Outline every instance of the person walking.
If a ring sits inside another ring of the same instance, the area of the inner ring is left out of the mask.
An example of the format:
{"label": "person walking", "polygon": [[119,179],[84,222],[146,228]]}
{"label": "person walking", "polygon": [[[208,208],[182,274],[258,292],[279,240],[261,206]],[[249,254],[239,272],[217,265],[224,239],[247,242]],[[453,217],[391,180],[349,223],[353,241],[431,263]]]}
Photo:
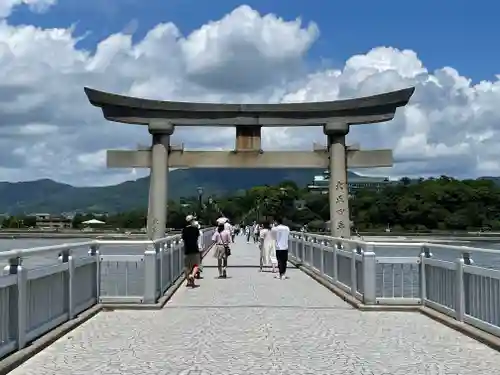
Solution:
{"label": "person walking", "polygon": [[251,231],[251,227],[250,225],[246,225],[245,231],[247,242],[248,245],[250,242]]}
{"label": "person walking", "polygon": [[276,244],[275,239],[271,230],[271,226],[269,222],[265,222],[260,232],[260,272],[262,272],[264,267],[272,267],[272,273],[275,273],[277,263],[276,252]]}
{"label": "person walking", "polygon": [[198,272],[201,258],[198,240],[200,235],[200,231],[192,215],[188,215],[186,218],[187,225],[183,228],[181,237],[183,241],[184,245],[185,276],[187,281],[186,286],[195,287],[194,279]]}
{"label": "person walking", "polygon": [[201,277],[201,273],[203,272],[202,257],[201,255],[203,251],[203,234],[201,230],[201,226],[197,220],[196,221],[196,217],[193,222],[193,225],[197,227],[199,231],[198,246],[200,255],[199,258],[198,270],[196,274],[194,275],[196,279],[200,279]]}
{"label": "person walking", "polygon": [[234,242],[234,229],[233,225],[229,222],[229,218],[228,220],[227,218],[224,224],[224,229],[229,233],[233,244]]}
{"label": "person walking", "polygon": [[217,228],[212,238],[215,245],[214,257],[217,259],[218,263],[219,278],[227,278],[227,260],[230,253],[230,249],[229,245],[230,241],[230,233],[224,229],[224,223],[219,223]]}
{"label": "person walking", "polygon": [[276,256],[278,265],[279,275],[275,277],[281,279],[286,279],[286,274],[288,258],[288,247],[290,231],[289,227],[283,224],[282,218],[276,218],[276,226],[272,230],[274,237],[276,241]]}
{"label": "person walking", "polygon": [[258,243],[259,241],[260,226],[259,224],[255,222],[253,228],[253,237],[254,243]]}
{"label": "person walking", "polygon": [[234,225],[231,225],[230,233],[231,237],[232,243],[235,243],[236,229]]}

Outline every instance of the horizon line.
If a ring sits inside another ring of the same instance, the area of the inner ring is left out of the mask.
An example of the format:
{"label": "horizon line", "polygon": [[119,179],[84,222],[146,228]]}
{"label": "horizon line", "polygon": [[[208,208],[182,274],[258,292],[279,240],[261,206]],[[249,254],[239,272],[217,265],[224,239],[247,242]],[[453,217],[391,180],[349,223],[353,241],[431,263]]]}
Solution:
{"label": "horizon line", "polygon": [[[0,184],[10,184],[33,183],[44,181],[50,181],[58,184],[71,186],[77,188],[100,188],[116,186],[129,182],[135,182],[142,179],[149,178],[149,175],[146,176],[128,179],[117,183],[104,185],[74,185],[70,183],[63,182],[50,178],[41,178],[29,180],[8,181],[4,180],[0,181]],[[430,175],[424,176],[401,175],[396,176],[365,174],[349,170],[347,171],[360,177],[373,178],[387,178],[391,181],[398,181],[404,178],[408,178],[412,180],[435,178],[438,177],[443,176],[443,174]],[[444,176],[459,180],[471,180],[500,178],[500,176],[486,176],[459,178],[444,175]],[[175,168],[175,170],[191,169],[189,168]],[[220,168],[223,169],[240,169],[238,168]],[[262,169],[271,169],[269,168],[259,168]],[[286,169],[295,169],[293,168],[283,168]],[[309,168],[312,169],[321,169],[319,168]],[[252,169],[246,169],[245,170],[249,171]],[[198,168],[191,168],[194,170]],[[302,169],[307,170],[304,168],[297,168]]]}

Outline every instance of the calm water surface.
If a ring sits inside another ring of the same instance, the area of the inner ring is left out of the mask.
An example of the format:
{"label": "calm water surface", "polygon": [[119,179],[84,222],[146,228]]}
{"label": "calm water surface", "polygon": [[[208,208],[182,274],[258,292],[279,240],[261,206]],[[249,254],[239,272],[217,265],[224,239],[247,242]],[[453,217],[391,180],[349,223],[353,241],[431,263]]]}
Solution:
{"label": "calm water surface", "polygon": [[[489,249],[498,250],[498,254],[486,254],[479,251],[475,252],[472,252],[471,257],[475,265],[495,269],[500,269],[500,243],[484,242],[457,242],[455,243],[447,243],[447,245],[452,245],[472,247],[480,249]],[[408,246],[404,248],[392,247],[376,247],[375,251],[378,256],[393,256],[397,257],[412,256],[418,256],[420,252],[420,247],[416,246]],[[433,258],[448,261],[454,261],[461,256],[461,252],[457,250],[440,249],[430,246]]]}
{"label": "calm water surface", "polygon": [[[31,239],[0,239],[0,254],[4,251],[15,249],[26,249],[36,247],[83,242],[89,242],[93,239],[85,238],[60,239],[52,238]],[[24,266],[28,268],[35,268],[57,263],[59,250],[52,253],[47,253],[42,256],[31,256],[24,260]],[[119,252],[119,254],[137,254],[143,252],[145,247],[136,245],[132,246],[122,245],[118,246],[109,245],[105,246],[101,246],[100,250],[102,254],[107,254]],[[86,247],[75,249],[73,253],[77,256],[86,256],[90,249]],[[4,259],[0,258],[0,267],[4,267],[8,262]]]}

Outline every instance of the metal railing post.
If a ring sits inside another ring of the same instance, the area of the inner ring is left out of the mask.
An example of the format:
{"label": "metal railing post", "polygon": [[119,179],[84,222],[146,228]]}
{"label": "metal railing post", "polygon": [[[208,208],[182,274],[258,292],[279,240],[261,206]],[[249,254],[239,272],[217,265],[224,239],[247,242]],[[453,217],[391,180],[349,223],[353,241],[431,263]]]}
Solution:
{"label": "metal railing post", "polygon": [[88,252],[88,255],[94,257],[95,261],[95,280],[96,286],[95,284],[96,301],[100,302],[101,293],[100,288],[101,290],[101,261],[98,242],[95,243],[90,245],[90,248]]}
{"label": "metal railing post", "polygon": [[144,290],[143,303],[148,304],[152,304],[156,303],[157,289],[157,249],[156,244],[152,243],[147,245],[144,254]]}
{"label": "metal railing post", "polygon": [[420,297],[422,306],[424,306],[427,298],[427,291],[426,270],[426,259],[428,259],[432,257],[432,253],[431,253],[429,248],[427,245],[423,245],[421,249],[420,258]]}
{"label": "metal railing post", "polygon": [[376,304],[376,256],[373,244],[366,244],[362,256],[363,257],[362,264],[362,268],[363,276],[362,280],[363,284],[363,303],[367,305],[372,305]]}
{"label": "metal railing post", "polygon": [[455,290],[456,294],[455,307],[456,318],[459,322],[463,322],[464,314],[464,304],[465,306],[464,294],[463,271],[464,260],[462,257],[455,260]]}
{"label": "metal railing post", "polygon": [[303,259],[305,250],[305,245],[306,239],[304,234],[302,234],[300,235],[300,239],[299,244],[301,245],[297,247],[301,250],[297,252],[297,257],[300,263],[303,263]]}
{"label": "metal railing post", "polygon": [[178,275],[181,275],[184,267],[184,261],[182,241],[179,237],[176,241],[176,251],[178,252],[179,260],[179,271]]}
{"label": "metal railing post", "polygon": [[341,247],[341,243],[334,241],[333,243],[332,241],[333,253],[333,279],[334,283],[337,283],[338,281],[338,259],[337,250]]}
{"label": "metal railing post", "polygon": [[317,242],[316,238],[314,237],[310,237],[308,238],[309,246],[309,265],[314,268],[314,248]]}
{"label": "metal railing post", "polygon": [[473,263],[469,253],[465,252],[467,253],[462,253],[462,256],[455,261],[456,267],[455,287],[456,293],[455,310],[456,314],[456,318],[459,322],[463,322],[466,311],[466,299],[469,294],[468,291],[468,279],[464,272],[464,265],[470,265]]}
{"label": "metal railing post", "polygon": [[174,279],[174,256],[172,244],[172,239],[168,239],[167,244],[166,242],[167,250],[169,253],[169,263],[170,271],[169,276],[170,274],[169,283],[170,286]]}
{"label": "metal railing post", "polygon": [[293,250],[293,254],[296,260],[298,261],[298,243],[299,237],[295,234],[292,235]]}
{"label": "metal railing post", "polygon": [[67,263],[68,267],[67,276],[67,281],[66,285],[67,289],[66,301],[68,310],[68,319],[72,319],[76,316],[75,311],[76,304],[75,301],[75,287],[76,289],[75,280],[75,266],[73,257],[70,249],[64,249],[59,256],[59,261],[62,263]]}
{"label": "metal railing post", "polygon": [[324,253],[325,255],[327,245],[325,240],[321,240],[319,245],[320,263],[320,271],[321,275],[325,275],[324,258]]}
{"label": "metal railing post", "polygon": [[351,294],[354,298],[356,297],[357,289],[357,282],[356,261],[356,256],[358,253],[357,248],[353,248],[355,249],[351,249],[351,266],[350,264],[351,272]]}
{"label": "metal railing post", "polygon": [[27,342],[26,336],[28,327],[27,316],[27,296],[27,288],[28,284],[27,275],[27,270],[22,265],[22,258],[20,257],[9,259],[9,264],[4,269],[4,273],[17,275],[17,282],[14,296],[9,298],[9,306],[11,317],[14,318],[11,327],[15,334],[18,349],[22,349],[26,346]]}
{"label": "metal railing post", "polygon": [[164,290],[164,274],[163,270],[164,254],[164,247],[165,243],[163,242],[158,246],[159,262],[160,266],[159,267],[159,280],[160,286],[159,284],[158,288],[160,291],[160,296],[163,294]]}

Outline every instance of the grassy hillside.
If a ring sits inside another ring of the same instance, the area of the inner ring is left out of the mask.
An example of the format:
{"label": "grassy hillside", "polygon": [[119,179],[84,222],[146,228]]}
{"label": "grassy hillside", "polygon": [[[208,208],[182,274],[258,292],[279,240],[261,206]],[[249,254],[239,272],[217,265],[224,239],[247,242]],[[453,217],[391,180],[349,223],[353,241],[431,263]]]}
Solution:
{"label": "grassy hillside", "polygon": [[[46,179],[19,183],[0,182],[0,212],[14,214],[41,212],[54,213],[77,211],[97,211],[114,212],[146,207],[149,187],[149,177],[127,182],[116,185],[101,187],[76,187]],[[183,196],[187,197],[197,195],[197,186],[203,186],[206,195],[218,195],[233,194],[240,190],[244,190],[259,185],[274,185],[286,180],[290,180],[304,187],[312,181],[314,175],[319,174],[323,170],[313,169],[217,169],[180,169],[171,172],[169,180],[169,198],[176,199]],[[358,175],[350,173],[350,177]]]}

